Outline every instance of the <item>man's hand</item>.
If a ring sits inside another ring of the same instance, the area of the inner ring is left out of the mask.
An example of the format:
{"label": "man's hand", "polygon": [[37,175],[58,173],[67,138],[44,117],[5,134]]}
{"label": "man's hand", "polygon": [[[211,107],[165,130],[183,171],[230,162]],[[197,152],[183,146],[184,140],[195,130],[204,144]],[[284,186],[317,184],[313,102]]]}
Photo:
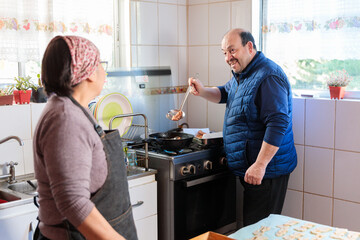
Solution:
{"label": "man's hand", "polygon": [[192,86],[193,87],[191,91],[192,94],[196,96],[201,96],[201,92],[203,91],[204,87],[204,86],[201,81],[200,81],[196,78],[191,77],[191,78],[188,79],[189,86]]}
{"label": "man's hand", "polygon": [[266,166],[259,164],[256,162],[250,166],[247,170],[245,174],[244,181],[250,184],[255,185],[260,185],[265,174]]}
{"label": "man's hand", "polygon": [[266,168],[268,164],[274,156],[278,150],[280,148],[279,147],[269,144],[264,141],[263,140],[261,148],[256,160],[247,170],[245,174],[244,181],[250,184],[255,185],[260,185],[265,174]]}

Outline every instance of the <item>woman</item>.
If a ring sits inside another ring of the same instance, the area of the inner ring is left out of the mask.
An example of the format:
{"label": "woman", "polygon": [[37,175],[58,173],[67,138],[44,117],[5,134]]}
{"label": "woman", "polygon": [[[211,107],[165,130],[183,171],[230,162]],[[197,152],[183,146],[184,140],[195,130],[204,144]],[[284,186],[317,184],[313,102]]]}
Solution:
{"label": "woman", "polygon": [[50,97],[36,128],[34,138],[34,156],[35,176],[38,181],[39,205],[39,222],[34,239],[75,239],[121,239],[136,240],[137,236],[132,214],[121,142],[118,131],[112,131],[105,134],[97,124],[87,108],[88,103],[94,98],[99,95],[103,87],[106,73],[100,62],[100,53],[94,44],[86,39],[74,36],[56,36],[49,44],[44,54],[42,62],[42,79],[46,92]]}

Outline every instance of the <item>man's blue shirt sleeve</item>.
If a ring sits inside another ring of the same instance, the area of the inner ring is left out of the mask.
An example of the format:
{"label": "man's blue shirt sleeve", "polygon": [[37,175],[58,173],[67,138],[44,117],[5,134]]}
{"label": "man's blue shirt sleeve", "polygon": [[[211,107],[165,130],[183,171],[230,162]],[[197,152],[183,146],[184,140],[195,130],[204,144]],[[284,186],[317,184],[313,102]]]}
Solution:
{"label": "man's blue shirt sleeve", "polygon": [[291,120],[289,114],[289,110],[288,95],[290,88],[287,81],[281,79],[275,76],[270,76],[263,81],[259,87],[255,100],[255,103],[259,110],[260,120],[265,124],[266,128],[264,139],[267,143],[278,147],[280,146],[289,124]]}
{"label": "man's blue shirt sleeve", "polygon": [[231,80],[227,82],[224,86],[218,86],[219,89],[221,94],[221,98],[219,103],[226,103],[228,98],[228,93],[230,90],[232,83],[233,79],[231,79]]}

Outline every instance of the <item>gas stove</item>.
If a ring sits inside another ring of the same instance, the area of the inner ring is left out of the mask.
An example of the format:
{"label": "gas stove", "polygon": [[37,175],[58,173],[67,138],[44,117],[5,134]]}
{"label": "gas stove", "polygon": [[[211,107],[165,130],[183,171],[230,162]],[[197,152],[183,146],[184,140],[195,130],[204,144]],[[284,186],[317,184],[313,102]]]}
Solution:
{"label": "gas stove", "polygon": [[[217,172],[227,170],[227,162],[222,147],[202,149],[201,146],[190,145],[189,148],[182,149],[176,152],[163,150],[159,151],[160,150],[152,148],[148,151],[149,159],[149,168],[156,168],[157,163],[164,165],[164,164],[169,165],[170,175],[170,180],[177,180],[191,178],[200,176],[213,174]],[[144,156],[145,154],[145,149],[136,149],[137,155]]]}
{"label": "gas stove", "polygon": [[[228,169],[223,147],[218,146],[210,148],[206,148],[203,146],[191,144],[189,147],[175,152],[164,151],[149,146],[148,156],[149,158],[149,167],[157,170],[156,179],[157,183],[158,211],[159,240],[183,240],[191,238],[207,231],[215,231],[223,234],[236,230],[236,198],[235,177]],[[145,149],[136,149],[137,157],[144,158],[145,154]]]}

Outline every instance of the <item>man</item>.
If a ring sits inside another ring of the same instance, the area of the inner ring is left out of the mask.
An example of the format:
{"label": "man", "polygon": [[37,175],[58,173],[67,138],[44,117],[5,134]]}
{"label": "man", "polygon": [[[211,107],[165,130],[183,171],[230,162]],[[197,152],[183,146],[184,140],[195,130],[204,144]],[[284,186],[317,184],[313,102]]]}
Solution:
{"label": "man", "polygon": [[233,75],[232,79],[223,86],[217,87],[205,87],[198,79],[190,78],[188,83],[194,87],[192,92],[195,96],[199,96],[216,103],[226,103],[226,109],[223,130],[224,146],[228,161],[228,165],[235,175],[239,176],[244,189],[244,210],[243,214],[245,226],[252,224],[266,217],[271,213],[280,214],[282,209],[285,197],[289,176],[296,166],[297,162],[297,157],[293,139],[292,124],[292,96],[290,84],[283,70],[272,61],[266,58],[262,52],[257,51],[253,36],[242,29],[232,29],[224,37],[222,41],[222,49],[226,62],[230,65]]}

